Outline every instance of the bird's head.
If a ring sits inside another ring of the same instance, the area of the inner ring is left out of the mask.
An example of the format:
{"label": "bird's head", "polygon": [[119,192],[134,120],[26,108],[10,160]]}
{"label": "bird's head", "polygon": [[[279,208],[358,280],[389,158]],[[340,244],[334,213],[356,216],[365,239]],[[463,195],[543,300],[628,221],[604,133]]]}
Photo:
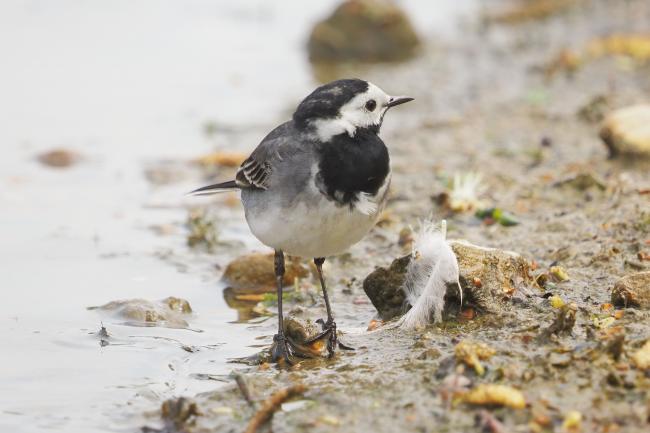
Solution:
{"label": "bird's head", "polygon": [[351,136],[355,135],[358,129],[369,129],[378,133],[387,110],[392,107],[413,100],[413,98],[401,96],[397,97],[388,95],[381,89],[372,83],[358,79],[342,79],[320,86],[304,99],[299,105],[294,113],[293,118],[297,126],[304,129],[312,128],[321,141],[329,141],[333,136],[345,133]]}

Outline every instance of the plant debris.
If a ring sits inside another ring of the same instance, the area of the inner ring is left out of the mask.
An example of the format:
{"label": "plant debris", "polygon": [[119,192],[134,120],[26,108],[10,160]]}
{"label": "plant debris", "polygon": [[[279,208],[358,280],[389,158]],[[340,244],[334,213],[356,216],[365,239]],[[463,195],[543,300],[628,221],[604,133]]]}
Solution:
{"label": "plant debris", "polygon": [[480,209],[474,215],[488,225],[491,225],[495,223],[498,223],[503,226],[508,227],[518,225],[519,221],[511,214],[497,207],[491,207],[493,208]]}
{"label": "plant debris", "polygon": [[484,189],[482,176],[479,173],[471,172],[465,173],[455,173],[450,191],[444,195],[442,204],[450,210],[457,213],[471,211],[480,208],[483,204],[479,197],[482,193]]}
{"label": "plant debris", "polygon": [[551,77],[559,71],[563,70],[571,74],[589,62],[607,56],[624,56],[634,61],[639,65],[646,65],[650,60],[650,36],[643,34],[613,34],[608,36],[595,38],[588,43],[586,47],[579,51],[564,49],[550,62],[546,68],[546,73],[547,77]]}
{"label": "plant debris", "polygon": [[258,410],[249,422],[244,432],[247,433],[255,433],[265,424],[271,420],[275,412],[280,409],[281,405],[288,400],[294,397],[304,394],[308,388],[303,384],[296,384],[275,392],[266,400],[262,404]]}
{"label": "plant debris", "polygon": [[574,303],[570,303],[561,306],[558,310],[555,319],[551,325],[542,332],[541,337],[545,339],[551,336],[558,336],[571,334],[576,321],[577,305]]}
{"label": "plant debris", "polygon": [[564,12],[581,0],[525,0],[511,2],[507,7],[485,15],[485,21],[511,25],[524,23],[528,21],[544,19],[559,13]]}
{"label": "plant debris", "polygon": [[559,266],[553,266],[549,268],[549,273],[556,282],[560,282],[567,281],[569,280],[569,276],[565,269],[563,267]]}
{"label": "plant debris", "polygon": [[457,361],[461,362],[474,369],[477,375],[481,376],[486,372],[480,361],[489,359],[497,352],[485,344],[467,340],[464,340],[457,344],[454,350]]}
{"label": "plant debris", "polygon": [[214,166],[219,167],[239,167],[247,157],[247,154],[238,152],[217,151],[200,157],[194,161],[201,166],[210,167]]}
{"label": "plant debris", "polygon": [[521,391],[507,385],[489,384],[479,384],[461,396],[461,401],[467,403],[475,405],[494,406],[503,406],[515,409],[522,409],[526,407],[526,401]]}
{"label": "plant debris", "polygon": [[195,208],[189,212],[186,225],[189,231],[187,238],[187,245],[193,248],[199,246],[203,247],[210,252],[214,251],[219,241],[218,230],[215,222],[203,208]]}
{"label": "plant debris", "polygon": [[594,187],[601,191],[605,191],[607,187],[606,183],[602,180],[597,178],[595,174],[587,172],[582,172],[564,179],[562,179],[554,183],[553,186],[558,187],[569,186],[574,188],[580,191],[585,191],[593,187]]}

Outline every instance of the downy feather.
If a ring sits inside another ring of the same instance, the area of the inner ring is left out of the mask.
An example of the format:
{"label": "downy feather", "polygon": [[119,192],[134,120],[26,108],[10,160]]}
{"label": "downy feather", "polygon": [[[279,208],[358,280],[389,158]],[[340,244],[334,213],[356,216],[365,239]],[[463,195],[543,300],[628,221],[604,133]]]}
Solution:
{"label": "downy feather", "polygon": [[462,305],[462,291],[459,281],[459,271],[457,259],[451,247],[446,239],[446,220],[442,221],[438,230],[430,219],[422,222],[414,244],[411,261],[408,267],[405,282],[403,288],[407,297],[406,301],[412,307],[402,318],[399,323],[402,328],[411,329],[429,324],[432,318],[435,323],[441,321],[447,284],[452,283],[457,284],[460,295],[460,301]]}

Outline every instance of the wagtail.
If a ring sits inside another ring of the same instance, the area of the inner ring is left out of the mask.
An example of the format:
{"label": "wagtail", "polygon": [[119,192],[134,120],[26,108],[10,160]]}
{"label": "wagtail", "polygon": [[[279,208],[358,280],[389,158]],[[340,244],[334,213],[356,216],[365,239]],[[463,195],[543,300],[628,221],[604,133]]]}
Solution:
{"label": "wagtail", "polygon": [[190,194],[206,195],[227,191],[240,190],[246,218],[251,231],[261,242],[275,250],[274,266],[277,283],[278,313],[278,329],[271,352],[274,363],[283,358],[289,365],[296,349],[285,335],[283,325],[282,298],[282,284],[284,272],[284,254],[312,258],[318,272],[327,312],[327,321],[321,321],[322,332],[310,341],[327,338],[328,356],[333,356],[337,343],[336,325],[332,313],[322,269],[325,257],[340,254],[359,241],[371,230],[385,205],[391,178],[389,151],[378,135],[385,115],[390,108],[414,100],[404,96],[390,96],[374,84],[358,79],[342,79],[318,87],[299,104],[291,119],[270,132],[238,169],[235,179],[197,189]]}

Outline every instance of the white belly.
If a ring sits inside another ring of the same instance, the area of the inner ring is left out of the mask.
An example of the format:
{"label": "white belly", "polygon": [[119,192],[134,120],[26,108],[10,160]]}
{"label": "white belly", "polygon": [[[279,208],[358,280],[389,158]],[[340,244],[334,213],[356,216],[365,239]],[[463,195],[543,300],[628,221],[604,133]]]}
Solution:
{"label": "white belly", "polygon": [[312,258],[330,256],[340,254],[359,241],[368,233],[375,223],[379,212],[369,215],[363,213],[355,207],[350,210],[350,206],[338,206],[332,201],[322,196],[317,203],[299,203],[290,211],[277,207],[271,206],[262,214],[253,214],[247,211],[247,218],[251,231],[264,244],[272,248],[281,250],[290,255]]}

